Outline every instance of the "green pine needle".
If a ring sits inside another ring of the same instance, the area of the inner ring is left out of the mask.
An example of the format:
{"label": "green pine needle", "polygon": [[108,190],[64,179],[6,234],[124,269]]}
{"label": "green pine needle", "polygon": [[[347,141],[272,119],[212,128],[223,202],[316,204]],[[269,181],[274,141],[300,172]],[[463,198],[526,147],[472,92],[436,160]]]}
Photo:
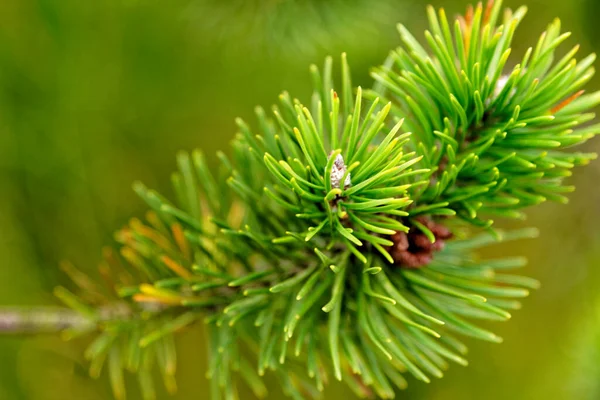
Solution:
{"label": "green pine needle", "polygon": [[[527,9],[503,13],[500,0],[451,22],[443,10],[426,9],[430,24],[422,45],[403,25],[398,27],[402,45],[391,53],[384,65],[373,70],[374,86],[370,90],[353,89],[347,57],[342,54],[339,83],[330,57],[321,69],[310,67],[315,92],[308,104],[283,93],[270,112],[256,108],[257,125],[236,120],[239,132],[233,143],[231,160],[220,152],[221,167],[213,175],[200,151],[177,154],[178,171],[172,177],[176,201],[170,201],[137,182],[133,188],[150,207],[145,222],[136,219],[116,234],[119,252],[107,251],[100,271],[109,285],[104,291],[72,267],[65,269],[80,288],[79,295],[58,287],[55,293],[78,317],[47,320],[68,338],[95,331],[97,335],[84,353],[96,378],[106,363],[115,398],[125,399],[125,369],[137,374],[144,399],[155,399],[152,368],[157,368],[168,391],[176,391],[174,335],[201,320],[207,325],[210,387],[214,398],[235,398],[239,377],[261,398],[267,391],[260,377],[273,372],[289,396],[299,399],[319,396],[330,372],[361,396],[394,397],[394,388],[406,387],[405,372],[424,382],[442,376],[450,361],[464,366],[466,347],[455,334],[497,343],[503,339],[476,324],[478,320],[506,321],[539,281],[507,273],[525,263],[520,257],[485,261],[475,256],[480,248],[500,241],[536,237],[536,229],[504,233],[491,228],[495,218],[523,218],[523,208],[550,200],[564,203],[573,187],[564,183],[572,168],[586,164],[596,156],[567,150],[583,143],[600,131],[590,110],[600,103],[600,93],[582,92],[594,73],[593,55],[576,62],[577,46],[558,59],[555,51],[568,37],[556,19],[521,58],[511,54],[511,40]],[[14,315],[14,331],[31,330],[37,326],[30,313]]]}

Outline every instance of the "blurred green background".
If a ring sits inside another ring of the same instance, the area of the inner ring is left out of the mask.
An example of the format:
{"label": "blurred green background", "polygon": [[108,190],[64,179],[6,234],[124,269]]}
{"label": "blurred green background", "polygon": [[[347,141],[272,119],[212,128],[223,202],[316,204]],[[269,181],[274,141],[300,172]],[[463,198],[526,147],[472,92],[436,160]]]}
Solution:
{"label": "blurred green background", "polygon": [[[103,0],[1,0],[0,9],[0,305],[54,304],[51,288],[66,281],[56,266],[65,258],[88,270],[96,267],[102,246],[111,243],[113,231],[133,216],[140,216],[145,208],[130,188],[136,178],[167,194],[176,150],[201,147],[214,165],[216,149],[226,149],[235,131],[233,120],[238,116],[250,119],[254,105],[269,106],[283,88],[305,100],[310,92],[309,63],[321,63],[325,55],[348,52],[356,84],[369,85],[368,68],[380,64],[390,49],[400,44],[394,25],[402,21],[419,37],[425,26],[425,6],[418,1],[386,0]],[[443,380],[427,385],[413,381],[402,399],[600,399],[600,282],[600,231],[596,228],[600,222],[600,162],[578,172],[571,181],[579,187],[568,206],[546,204],[531,211],[527,222],[513,225],[537,225],[542,231],[541,239],[495,248],[490,254],[525,254],[532,261],[524,273],[542,280],[543,288],[531,297],[509,323],[492,326],[506,341],[501,345],[470,342],[469,368],[453,366]],[[111,399],[107,379],[91,380],[80,354],[84,343],[64,343],[55,337],[1,338],[0,343],[0,400]],[[528,0],[529,13],[516,38],[513,54],[519,55],[536,40],[547,24],[558,15],[585,53],[598,51],[600,36],[597,26],[600,5],[597,0]],[[202,332],[189,330],[180,338],[179,399],[208,398]],[[464,11],[466,1],[432,1],[452,15]],[[344,388],[332,384],[324,398],[351,397]],[[270,382],[272,400],[280,397],[276,382]],[[131,398],[137,398],[136,383],[131,384]],[[597,139],[586,150],[600,149]],[[507,1],[510,8],[521,3]],[[598,77],[591,84],[600,88]]]}

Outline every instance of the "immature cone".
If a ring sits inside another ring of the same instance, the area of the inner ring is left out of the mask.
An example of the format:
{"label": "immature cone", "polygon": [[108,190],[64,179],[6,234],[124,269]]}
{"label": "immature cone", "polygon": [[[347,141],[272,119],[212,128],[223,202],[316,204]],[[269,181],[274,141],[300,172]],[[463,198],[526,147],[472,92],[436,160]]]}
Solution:
{"label": "immature cone", "polygon": [[332,167],[330,179],[333,188],[340,188],[342,179],[344,179],[343,185],[346,189],[351,186],[351,173],[346,174],[347,170],[342,154],[337,154]]}
{"label": "immature cone", "polygon": [[395,244],[390,247],[389,251],[396,265],[407,268],[416,269],[424,266],[428,264],[432,261],[434,252],[443,249],[446,240],[452,238],[452,233],[444,226],[433,221],[433,220],[421,218],[417,220],[432,232],[435,238],[433,244],[430,240],[419,228],[413,226],[408,233],[399,231],[390,238]]}

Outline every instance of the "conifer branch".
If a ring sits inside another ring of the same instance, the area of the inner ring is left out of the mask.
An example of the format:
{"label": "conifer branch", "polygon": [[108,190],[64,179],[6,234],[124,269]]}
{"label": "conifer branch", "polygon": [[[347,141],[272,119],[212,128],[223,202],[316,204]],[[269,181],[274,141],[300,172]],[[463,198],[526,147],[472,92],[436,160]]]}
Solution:
{"label": "conifer branch", "polygon": [[286,393],[296,399],[318,397],[330,376],[347,384],[360,397],[394,398],[394,388],[406,387],[405,373],[425,382],[442,375],[451,362],[467,366],[461,335],[497,343],[503,339],[473,322],[478,320],[505,321],[539,282],[510,273],[525,264],[523,258],[479,259],[477,250],[498,241],[535,237],[535,228],[503,233],[492,227],[494,217],[521,218],[523,208],[549,200],[566,202],[565,193],[573,189],[563,183],[573,167],[585,164],[595,155],[565,151],[599,133],[590,110],[600,103],[600,93],[583,94],[582,89],[592,76],[594,55],[575,62],[577,47],[556,61],[555,50],[567,37],[556,20],[514,68],[508,68],[511,40],[526,12],[524,8],[502,14],[501,2],[490,2],[487,8],[479,5],[451,25],[442,10],[427,9],[431,28],[425,34],[428,51],[402,26],[398,27],[404,46],[392,52],[385,64],[373,71],[374,89],[353,88],[345,53],[341,58],[340,79],[334,79],[333,59],[327,57],[323,69],[310,68],[315,93],[307,104],[283,93],[270,113],[258,107],[254,126],[239,119],[231,159],[219,152],[220,168],[213,176],[199,151],[177,155],[178,170],[173,176],[174,202],[136,182],[134,189],[151,208],[144,221],[134,219],[116,235],[120,251],[106,250],[99,271],[106,285],[97,284],[71,266],[64,268],[79,288],[78,294],[60,287],[55,293],[75,314],[58,310],[47,323],[34,324],[38,311],[3,313],[0,331],[57,330],[70,337],[91,333],[96,336],[86,351],[92,376],[98,376],[106,362],[116,399],[125,398],[124,370],[137,373],[144,398],[155,398],[150,369],[156,364],[169,391],[175,391],[175,333],[200,321],[209,333],[209,379],[213,398],[235,398],[238,376],[260,397],[267,392],[260,378],[267,371],[277,375]]}

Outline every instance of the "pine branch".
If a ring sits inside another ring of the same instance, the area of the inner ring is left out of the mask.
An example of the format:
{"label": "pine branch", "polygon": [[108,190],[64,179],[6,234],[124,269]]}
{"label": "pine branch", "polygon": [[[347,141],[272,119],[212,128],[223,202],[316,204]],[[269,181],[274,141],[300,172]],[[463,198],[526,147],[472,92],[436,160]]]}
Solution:
{"label": "pine branch", "polygon": [[476,324],[477,320],[506,321],[539,282],[509,272],[524,265],[523,258],[478,259],[477,250],[498,241],[535,237],[534,228],[505,233],[491,228],[495,217],[522,218],[522,208],[549,200],[566,202],[565,193],[573,189],[563,183],[573,167],[587,163],[595,155],[565,151],[591,138],[599,129],[590,110],[600,103],[600,93],[582,95],[582,88],[593,75],[593,56],[574,62],[575,49],[556,61],[553,52],[566,37],[555,21],[512,70],[507,67],[513,33],[526,11],[506,12],[500,26],[501,3],[472,8],[451,27],[443,11],[428,10],[431,28],[426,34],[429,52],[403,27],[399,27],[404,47],[392,52],[385,64],[372,72],[376,83],[372,90],[354,89],[346,56],[342,54],[339,84],[334,78],[333,60],[328,57],[322,70],[311,66],[314,94],[307,106],[284,92],[270,114],[257,107],[255,127],[239,120],[231,160],[220,152],[221,168],[213,177],[200,152],[178,154],[173,183],[176,201],[171,201],[137,182],[133,187],[150,208],[144,222],[134,219],[116,235],[120,251],[106,250],[99,270],[105,285],[99,285],[68,264],[63,267],[79,288],[77,294],[60,287],[55,293],[72,311],[8,311],[0,319],[0,331],[62,331],[68,338],[91,333],[96,337],[86,351],[92,376],[98,376],[106,361],[116,399],[125,398],[124,369],[137,373],[144,398],[155,398],[150,369],[156,364],[168,390],[175,391],[175,333],[201,320],[209,333],[209,379],[214,398],[234,398],[239,375],[260,398],[266,390],[259,376],[275,372],[287,394],[296,399],[318,397],[330,376],[345,382],[361,397],[393,398],[395,388],[406,387],[405,372],[422,381],[441,376],[451,362],[466,366],[466,348],[459,335],[500,343],[502,338]]}
{"label": "pine branch", "polygon": [[[392,112],[399,117],[407,117],[407,125],[420,143],[414,143],[415,149],[423,155],[426,165],[434,171],[432,177],[435,183],[419,194],[420,201],[426,203],[445,203],[462,218],[478,226],[489,226],[493,221],[488,217],[522,218],[521,208],[542,203],[548,199],[565,203],[567,199],[563,194],[574,189],[561,183],[573,166],[585,165],[595,154],[567,153],[563,149],[585,142],[597,132],[599,125],[584,125],[594,116],[585,112],[599,103],[599,93],[584,95],[582,88],[593,76],[595,55],[591,55],[578,62],[573,58],[580,47],[575,47],[555,63],[554,51],[570,34],[560,34],[560,20],[555,20],[542,35],[536,46],[528,49],[521,62],[510,70],[506,66],[511,51],[510,44],[514,32],[526,13],[526,7],[505,14],[503,24],[495,28],[495,22],[500,18],[501,4],[497,2],[484,10],[480,3],[474,11],[471,7],[466,18],[455,21],[453,36],[443,9],[437,14],[430,6],[428,13],[431,29],[425,33],[432,55],[428,53],[402,25],[398,27],[405,46],[391,53],[390,64],[372,73],[379,86],[371,96],[384,94],[396,105]],[[438,139],[440,146],[433,144]]]}

